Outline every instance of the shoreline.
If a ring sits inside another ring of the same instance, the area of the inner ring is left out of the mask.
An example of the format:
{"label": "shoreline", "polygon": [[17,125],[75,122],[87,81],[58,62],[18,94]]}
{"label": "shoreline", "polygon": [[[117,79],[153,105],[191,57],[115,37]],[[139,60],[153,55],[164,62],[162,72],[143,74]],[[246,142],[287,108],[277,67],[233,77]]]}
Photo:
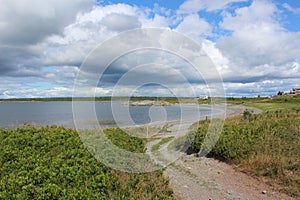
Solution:
{"label": "shoreline", "polygon": [[[225,118],[240,115],[247,109],[254,114],[257,114],[263,111],[257,108],[239,105],[225,104],[227,105],[221,104],[211,105],[205,104],[201,104],[183,103],[182,106],[196,106],[200,108],[208,108],[216,111],[220,110],[221,114],[217,114],[213,115],[209,114],[207,115],[199,116],[199,118],[189,117],[185,119],[177,119],[166,121],[160,122],[162,121],[156,121],[148,123],[142,124],[130,125],[126,124],[122,125],[119,125],[115,123],[108,123],[108,121],[111,122],[110,120],[90,122],[83,122],[86,124],[95,125],[95,127],[91,126],[82,129],[105,128],[103,129],[110,128],[122,128],[139,127],[157,125],[182,123],[187,122],[191,122],[191,121],[195,122],[200,121],[207,119],[211,119],[219,117],[223,117]],[[35,127],[56,126],[62,126],[66,128],[76,129],[73,119],[66,120],[67,124],[63,122],[55,123],[37,123],[34,121],[25,121],[24,123],[20,123],[17,121],[11,123],[0,128],[1,129],[16,129],[21,127],[30,125]],[[181,104],[171,104],[177,106]],[[31,103],[38,103],[36,102],[28,102]],[[26,103],[21,101],[20,103]],[[226,112],[225,114],[222,112]],[[0,103],[1,105],[1,100]]]}

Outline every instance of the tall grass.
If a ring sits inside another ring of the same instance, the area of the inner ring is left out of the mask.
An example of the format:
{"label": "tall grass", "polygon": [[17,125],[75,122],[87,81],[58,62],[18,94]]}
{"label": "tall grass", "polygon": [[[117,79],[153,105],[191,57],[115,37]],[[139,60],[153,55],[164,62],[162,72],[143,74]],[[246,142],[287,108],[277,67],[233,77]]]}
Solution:
{"label": "tall grass", "polygon": [[[300,197],[300,113],[295,111],[286,111],[281,110],[277,111],[268,111],[258,115],[253,115],[244,113],[244,116],[240,116],[227,119],[224,125],[221,136],[213,149],[209,155],[237,165],[241,169],[253,175],[266,178],[270,184],[279,185],[281,189],[291,195]],[[201,122],[199,126],[198,132],[190,148],[193,152],[198,152],[204,139],[209,122]]]}

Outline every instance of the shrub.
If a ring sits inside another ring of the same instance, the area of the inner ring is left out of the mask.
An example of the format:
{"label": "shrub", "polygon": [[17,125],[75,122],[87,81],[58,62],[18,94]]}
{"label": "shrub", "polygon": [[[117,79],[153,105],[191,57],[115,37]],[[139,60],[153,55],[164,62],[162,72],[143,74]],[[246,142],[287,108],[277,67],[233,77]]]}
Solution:
{"label": "shrub", "polygon": [[[168,186],[167,180],[162,176],[162,172],[156,172],[144,174],[131,174],[118,172],[107,167],[96,160],[85,148],[75,130],[54,126],[48,126],[39,128],[26,126],[15,130],[0,129],[0,199],[107,199],[173,199],[173,194]],[[130,138],[120,130],[111,129],[106,132],[109,138],[122,148],[126,148],[133,151],[143,151],[145,143],[142,139],[132,137]],[[125,181],[129,180],[129,184]]]}

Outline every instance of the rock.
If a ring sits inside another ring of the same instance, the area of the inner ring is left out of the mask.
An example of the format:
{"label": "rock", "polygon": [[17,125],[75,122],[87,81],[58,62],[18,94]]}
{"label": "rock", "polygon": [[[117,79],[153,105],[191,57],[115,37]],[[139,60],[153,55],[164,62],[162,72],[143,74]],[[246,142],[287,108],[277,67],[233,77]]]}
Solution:
{"label": "rock", "polygon": [[268,191],[264,190],[263,189],[262,194],[266,194],[267,192]]}
{"label": "rock", "polygon": [[172,103],[165,101],[161,100],[157,101],[149,100],[144,100],[140,101],[133,101],[124,103],[124,105],[135,106],[167,106],[172,105]]}

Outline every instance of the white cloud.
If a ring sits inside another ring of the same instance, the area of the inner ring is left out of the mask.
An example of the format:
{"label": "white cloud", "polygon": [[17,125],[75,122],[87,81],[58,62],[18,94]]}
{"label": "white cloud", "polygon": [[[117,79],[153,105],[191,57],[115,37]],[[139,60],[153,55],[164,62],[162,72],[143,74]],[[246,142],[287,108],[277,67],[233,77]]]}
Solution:
{"label": "white cloud", "polygon": [[142,23],[142,27],[145,28],[151,28],[155,27],[160,28],[165,27],[163,28],[168,27],[169,27],[169,25],[173,23],[172,20],[172,19],[156,14],[155,14],[153,18],[149,18],[146,16],[140,18],[140,19]]}
{"label": "white cloud", "polygon": [[186,16],[181,23],[177,26],[176,30],[183,33],[188,35],[191,36],[207,35],[211,34],[212,28],[208,22],[198,16],[198,14],[193,14]]}
{"label": "white cloud", "polygon": [[227,97],[240,97],[244,96],[248,97],[250,96],[254,96],[254,97],[259,95],[262,96],[273,96],[277,95],[277,92],[280,91],[288,92],[294,87],[292,86],[296,86],[300,83],[298,78],[295,79],[289,78],[287,79],[270,79],[248,83],[235,83],[231,82],[229,83],[225,83],[224,86],[225,87],[227,92],[226,93]]}
{"label": "white cloud", "polygon": [[236,2],[240,2],[249,1],[247,0],[186,0],[180,7],[178,11],[179,14],[187,14],[199,12],[201,10],[213,11],[216,10],[225,9],[228,4]]}
{"label": "white cloud", "polygon": [[[243,2],[247,0],[189,0],[184,2],[177,11],[155,5],[153,9],[124,4],[100,5],[92,5],[92,0],[83,1],[77,0],[51,0],[44,2],[33,0],[22,1],[12,0],[8,1],[0,0],[0,73],[1,77],[0,96],[4,97],[59,96],[71,96],[71,90],[78,68],[88,53],[98,45],[121,32],[134,28],[159,27],[166,27],[183,33],[202,43],[204,50],[210,57],[223,77],[229,95],[240,93],[244,95],[260,92],[270,94],[278,90],[286,90],[293,85],[299,85],[300,69],[299,65],[300,57],[300,33],[287,31],[280,23],[282,11],[299,13],[299,8],[294,8],[287,4],[282,4],[285,9],[281,10],[272,1],[256,0],[249,6],[236,7],[228,9],[231,3]],[[108,95],[112,92],[110,83],[114,83],[121,74],[140,64],[156,63],[171,66],[175,71],[169,71],[162,67],[155,68],[151,67],[136,71],[133,77],[152,79],[153,81],[168,80],[172,89],[183,95],[193,95],[190,91],[184,90],[178,80],[177,72],[187,77],[193,88],[203,91],[203,95],[207,95],[207,88],[199,76],[195,71],[180,59],[174,59],[171,55],[140,53],[115,63],[105,78],[108,84],[103,87],[94,88],[85,91],[89,94],[96,90],[96,94]],[[169,47],[176,52],[176,47],[183,42],[176,38],[170,38],[158,35],[153,43]],[[124,42],[115,43],[104,55],[115,53],[141,37],[124,38]],[[211,11],[219,11],[210,13],[222,19],[220,24],[209,24],[210,18],[202,14],[198,15],[200,10]],[[161,95],[167,94],[165,89],[157,88],[153,91],[150,87],[143,90],[144,94]],[[180,51],[193,55],[195,48],[184,46]],[[132,82],[125,83],[121,92],[125,93],[131,90]],[[86,72],[88,78],[95,79],[96,69]],[[205,40],[215,33],[220,37],[215,41]],[[209,75],[209,70],[203,72],[212,80],[216,74]],[[99,54],[96,61],[101,65],[103,56]]]}
{"label": "white cloud", "polygon": [[216,43],[212,42],[208,40],[203,40],[202,45],[203,49],[210,58],[211,60],[215,65],[217,70],[223,75],[224,75],[227,73],[228,73],[230,63],[228,59],[223,54],[216,46]]}
{"label": "white cloud", "polygon": [[136,28],[140,28],[141,27],[141,23],[140,22],[136,16],[132,16],[128,15],[120,14],[113,13],[104,17],[101,22],[104,26],[110,30],[119,32]]}
{"label": "white cloud", "polygon": [[[80,65],[81,63],[91,50],[95,48],[104,41],[114,36],[120,32],[141,27],[168,27],[172,20],[166,17],[156,14],[153,16],[149,16],[149,12],[137,7],[124,4],[113,4],[115,5],[100,6],[94,7],[91,11],[78,15],[76,21],[65,28],[62,36],[56,35],[47,38],[41,45],[45,47],[44,56],[44,64],[49,65]],[[118,48],[116,45],[114,48]]]}
{"label": "white cloud", "polygon": [[254,29],[259,26],[270,25],[274,26],[275,29],[275,27],[280,28],[279,25],[274,18],[277,11],[278,13],[279,11],[273,2],[256,0],[248,7],[244,7],[236,9],[234,14],[227,13],[223,14],[225,15],[222,23],[221,24],[222,27],[229,29],[237,29],[243,27],[251,29],[254,28]]}
{"label": "white cloud", "polygon": [[50,83],[66,86],[72,86],[77,74],[79,71],[78,67],[74,66],[51,66],[53,67],[48,67],[47,70],[42,70],[41,76],[42,76],[44,80],[49,82]]}
{"label": "white cloud", "polygon": [[283,6],[285,8],[291,12],[296,14],[300,14],[300,8],[294,8],[289,5],[290,4],[284,3]]}
{"label": "white cloud", "polygon": [[219,41],[217,41],[217,47],[219,47],[225,56],[236,65],[240,67],[246,67],[246,68],[268,64],[271,65],[282,65],[285,63],[292,62],[299,58],[300,52],[299,46],[300,44],[300,33],[295,33],[289,32],[282,27],[278,22],[276,15],[279,11],[277,7],[272,3],[268,1],[254,1],[250,7],[241,8],[236,10],[235,15],[227,14],[221,24],[222,27],[233,32],[231,36],[221,37]]}

